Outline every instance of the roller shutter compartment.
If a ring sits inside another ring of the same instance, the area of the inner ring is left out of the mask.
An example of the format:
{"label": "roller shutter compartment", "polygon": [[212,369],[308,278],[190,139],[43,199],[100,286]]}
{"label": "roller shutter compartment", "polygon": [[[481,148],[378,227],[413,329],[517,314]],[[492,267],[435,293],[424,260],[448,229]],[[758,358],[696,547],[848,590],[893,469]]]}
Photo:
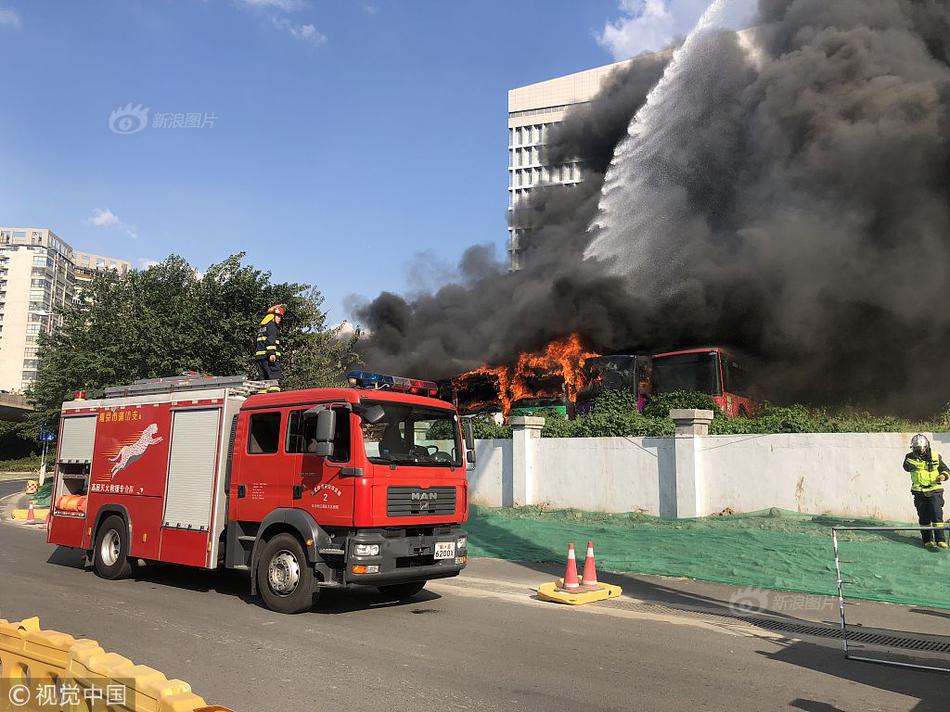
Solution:
{"label": "roller shutter compartment", "polygon": [[174,411],[164,517],[163,522],[165,527],[196,530],[207,530],[210,525],[212,504],[214,500],[213,488],[218,440],[220,409]]}

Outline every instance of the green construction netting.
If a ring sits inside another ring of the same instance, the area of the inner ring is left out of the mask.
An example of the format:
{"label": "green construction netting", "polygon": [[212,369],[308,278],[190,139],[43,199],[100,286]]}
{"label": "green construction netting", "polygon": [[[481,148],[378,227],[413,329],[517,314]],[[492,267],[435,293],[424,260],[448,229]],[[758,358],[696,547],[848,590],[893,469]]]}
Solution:
{"label": "green construction netting", "polygon": [[[682,577],[730,584],[829,595],[837,595],[831,526],[900,526],[896,523],[807,515],[775,509],[755,513],[684,520],[667,520],[636,513],[618,514],[583,512],[574,510],[542,511],[536,508],[498,509],[473,506],[465,528],[470,532],[469,551],[470,555],[536,562],[564,562],[569,541],[582,551],[587,539],[594,539],[598,570]],[[918,532],[840,532],[839,537],[845,593],[850,597],[895,603],[950,608],[950,550],[930,551],[921,546]]]}
{"label": "green construction netting", "polygon": [[32,497],[32,502],[35,508],[45,508],[49,507],[52,493],[52,481],[50,478],[43,486],[39,487],[36,493]]}

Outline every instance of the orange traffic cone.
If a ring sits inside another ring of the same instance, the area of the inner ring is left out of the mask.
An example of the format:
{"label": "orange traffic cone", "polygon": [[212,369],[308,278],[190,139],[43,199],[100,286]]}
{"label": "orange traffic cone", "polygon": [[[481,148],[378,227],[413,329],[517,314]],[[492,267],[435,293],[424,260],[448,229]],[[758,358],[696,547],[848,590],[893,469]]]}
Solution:
{"label": "orange traffic cone", "polygon": [[577,572],[574,544],[570,542],[565,575],[563,581],[560,587],[561,590],[570,591],[576,591],[580,590],[580,585]]}
{"label": "orange traffic cone", "polygon": [[592,541],[588,541],[583,573],[583,582],[582,589],[587,590],[597,590],[601,588],[597,580],[595,560]]}
{"label": "orange traffic cone", "polygon": [[35,519],[34,506],[31,500],[28,506],[27,518],[25,523],[29,525],[35,524]]}

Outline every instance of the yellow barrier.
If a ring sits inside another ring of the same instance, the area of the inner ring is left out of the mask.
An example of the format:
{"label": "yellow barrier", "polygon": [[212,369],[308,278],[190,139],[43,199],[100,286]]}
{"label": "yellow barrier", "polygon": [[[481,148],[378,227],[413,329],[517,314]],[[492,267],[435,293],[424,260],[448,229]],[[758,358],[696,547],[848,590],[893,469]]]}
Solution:
{"label": "yellow barrier", "polygon": [[40,630],[39,618],[33,617],[14,624],[0,618],[0,682],[4,683],[0,709],[48,710],[77,709],[116,712],[232,712],[227,708],[207,705],[201,697],[193,693],[189,684],[180,680],[170,680],[161,672],[142,665],[136,665],[118,654],[105,652],[95,640],[77,639],[67,634]]}

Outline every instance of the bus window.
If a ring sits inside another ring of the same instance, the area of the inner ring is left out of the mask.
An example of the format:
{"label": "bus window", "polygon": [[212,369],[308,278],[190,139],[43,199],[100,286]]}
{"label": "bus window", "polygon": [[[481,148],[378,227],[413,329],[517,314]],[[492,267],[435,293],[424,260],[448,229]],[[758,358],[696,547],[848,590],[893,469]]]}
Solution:
{"label": "bus window", "polygon": [[716,351],[690,352],[653,357],[653,393],[667,393],[679,390],[696,391],[715,396],[722,396],[719,355]]}
{"label": "bus window", "polygon": [[740,364],[730,357],[726,355],[723,360],[723,368],[724,388],[726,392],[741,396],[751,396],[750,390],[749,375],[746,369]]}

